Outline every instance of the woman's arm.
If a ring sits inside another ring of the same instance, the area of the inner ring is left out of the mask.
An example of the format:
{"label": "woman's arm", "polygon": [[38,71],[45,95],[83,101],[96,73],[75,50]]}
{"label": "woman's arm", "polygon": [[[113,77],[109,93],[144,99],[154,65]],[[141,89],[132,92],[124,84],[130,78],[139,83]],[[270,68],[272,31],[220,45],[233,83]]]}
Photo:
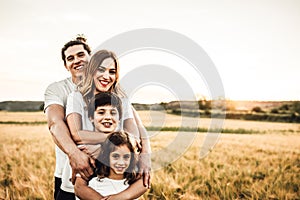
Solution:
{"label": "woman's arm", "polygon": [[142,149],[139,156],[139,176],[143,176],[143,182],[145,187],[150,188],[151,180],[150,182],[151,176],[150,177],[151,165],[151,149],[149,136],[147,131],[143,125],[143,124],[136,110],[132,107],[132,109],[134,116],[140,135],[142,147]]}
{"label": "woman's arm", "polygon": [[86,130],[82,130],[82,116],[78,113],[77,113],[73,112],[75,113],[70,113],[67,117],[67,121],[73,140],[76,144],[98,144],[104,142],[108,135],[100,132],[95,132]]}

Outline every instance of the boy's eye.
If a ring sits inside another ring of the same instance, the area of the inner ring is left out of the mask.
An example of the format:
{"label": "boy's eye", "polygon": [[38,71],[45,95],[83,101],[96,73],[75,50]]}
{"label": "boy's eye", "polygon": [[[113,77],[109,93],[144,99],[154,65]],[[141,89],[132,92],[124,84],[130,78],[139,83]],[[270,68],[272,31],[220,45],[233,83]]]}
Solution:
{"label": "boy's eye", "polygon": [[116,114],[117,116],[117,111],[115,110],[113,110],[112,109],[111,114],[115,116]]}
{"label": "boy's eye", "polygon": [[102,115],[106,112],[103,111],[98,111],[97,114]]}

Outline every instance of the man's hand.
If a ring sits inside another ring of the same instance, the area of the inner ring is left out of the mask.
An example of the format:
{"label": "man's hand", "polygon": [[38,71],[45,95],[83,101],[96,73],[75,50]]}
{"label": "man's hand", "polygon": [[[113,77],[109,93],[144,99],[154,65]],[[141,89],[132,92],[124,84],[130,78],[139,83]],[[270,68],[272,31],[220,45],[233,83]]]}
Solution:
{"label": "man's hand", "polygon": [[86,154],[78,149],[69,155],[70,164],[72,168],[72,178],[71,180],[73,184],[75,183],[76,175],[76,174],[80,174],[81,178],[82,178],[85,180],[89,180],[89,177],[93,175],[93,170],[91,166],[90,157]]}
{"label": "man's hand", "polygon": [[143,177],[143,183],[145,187],[149,189],[150,187],[150,183],[151,183],[150,179],[151,179],[150,175],[151,169],[151,154],[149,153],[140,153],[139,156],[139,162],[138,160],[139,170],[138,177],[139,179],[142,175]]}
{"label": "man's hand", "polygon": [[86,144],[82,145],[79,145],[78,148],[82,151],[88,155],[92,158],[96,160],[96,158],[97,160],[99,156],[101,151],[101,144]]}

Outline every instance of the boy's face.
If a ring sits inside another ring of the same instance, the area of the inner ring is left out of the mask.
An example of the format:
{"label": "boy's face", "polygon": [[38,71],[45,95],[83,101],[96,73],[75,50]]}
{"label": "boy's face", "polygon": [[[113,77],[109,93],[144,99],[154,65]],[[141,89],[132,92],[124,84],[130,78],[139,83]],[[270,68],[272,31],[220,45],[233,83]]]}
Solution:
{"label": "boy's face", "polygon": [[104,105],[106,106],[101,106],[97,107],[94,113],[94,118],[93,120],[95,128],[95,131],[106,133],[111,133],[115,131],[118,125],[119,121],[119,114],[118,110],[114,107],[110,105]]}

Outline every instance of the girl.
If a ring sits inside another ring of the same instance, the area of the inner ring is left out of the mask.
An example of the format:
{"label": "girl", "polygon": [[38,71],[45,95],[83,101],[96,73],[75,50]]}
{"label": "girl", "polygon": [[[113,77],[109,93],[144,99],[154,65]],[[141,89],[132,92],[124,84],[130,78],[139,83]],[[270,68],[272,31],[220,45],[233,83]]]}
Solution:
{"label": "girl", "polygon": [[[92,178],[89,183],[80,177],[77,178],[75,184],[75,191],[77,196],[88,196],[88,199],[93,199],[100,198],[97,196],[93,196],[93,193],[89,190],[93,189],[98,192],[102,196],[106,196],[108,199],[110,195],[118,193],[128,188],[130,184],[134,183],[136,181],[136,177],[135,168],[137,159],[136,152],[132,143],[129,138],[129,135],[123,131],[119,132],[115,132],[110,135],[102,145],[101,149],[101,153],[96,161],[96,169],[95,173],[96,177]],[[137,198],[146,192],[147,188],[143,187],[139,187],[134,197],[132,198]],[[121,199],[127,199],[125,195]],[[140,178],[138,181],[142,181]]]}

